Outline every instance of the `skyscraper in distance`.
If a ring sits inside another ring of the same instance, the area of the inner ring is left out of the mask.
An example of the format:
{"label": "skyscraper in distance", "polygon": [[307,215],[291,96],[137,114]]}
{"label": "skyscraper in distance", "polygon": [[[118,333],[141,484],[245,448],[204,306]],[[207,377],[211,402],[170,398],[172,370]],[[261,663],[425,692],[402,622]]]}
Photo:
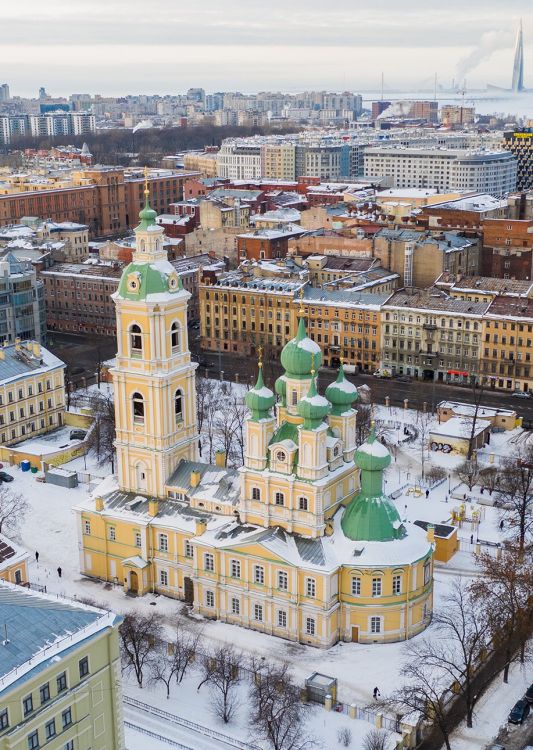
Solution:
{"label": "skyscraper in distance", "polygon": [[523,55],[523,39],[522,20],[520,20],[519,29],[518,27],[515,49],[515,53],[512,80],[512,90],[515,92],[520,92],[524,90],[523,71],[524,58]]}

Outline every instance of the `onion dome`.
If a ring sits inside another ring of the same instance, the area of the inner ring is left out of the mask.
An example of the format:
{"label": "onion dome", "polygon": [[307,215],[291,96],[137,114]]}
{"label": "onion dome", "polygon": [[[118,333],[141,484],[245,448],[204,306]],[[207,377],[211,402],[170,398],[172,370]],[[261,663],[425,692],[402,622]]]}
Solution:
{"label": "onion dome", "polygon": [[322,362],[322,353],[320,347],[312,339],[308,337],[303,317],[299,320],[297,335],[285,345],[281,353],[281,362],[288,377],[301,378],[309,377],[313,368],[318,369]]}
{"label": "onion dome", "polygon": [[317,427],[322,423],[329,413],[331,408],[330,404],[326,398],[318,394],[316,387],[316,381],[313,371],[313,375],[307,395],[298,401],[297,410],[299,416],[303,418],[303,425],[304,429],[312,429]]}
{"label": "onion dome", "polygon": [[262,365],[260,363],[257,381],[254,387],[246,394],[245,399],[246,404],[251,413],[252,420],[257,420],[271,417],[270,411],[275,402],[275,397],[272,391],[264,385],[262,369]]}
{"label": "onion dome", "polygon": [[145,200],[145,204],[139,213],[139,219],[142,221],[138,227],[140,229],[147,229],[151,225],[155,224],[155,221],[157,216],[157,212],[151,208],[147,195]]}
{"label": "onion dome", "polygon": [[344,511],[341,522],[342,531],[346,537],[355,541],[372,541],[385,542],[401,539],[407,534],[395,505],[383,492],[383,471],[390,463],[391,459],[390,454],[386,447],[377,441],[373,427],[369,438],[357,451],[355,455],[355,462],[361,471],[361,488],[359,494],[353,498]]}
{"label": "onion dome", "polygon": [[286,380],[286,375],[281,375],[275,382],[275,390],[280,399],[282,406],[286,407],[286,389],[287,385]]}
{"label": "onion dome", "polygon": [[326,388],[325,395],[332,405],[332,415],[340,415],[351,409],[352,405],[358,398],[358,392],[356,386],[346,379],[343,367],[341,363],[336,381],[332,383]]}

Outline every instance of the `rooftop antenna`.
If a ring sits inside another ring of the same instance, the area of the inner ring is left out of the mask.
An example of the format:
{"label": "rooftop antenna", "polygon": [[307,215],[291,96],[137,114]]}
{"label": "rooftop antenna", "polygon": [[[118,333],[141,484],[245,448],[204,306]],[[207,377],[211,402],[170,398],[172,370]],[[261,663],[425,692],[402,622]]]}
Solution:
{"label": "rooftop antenna", "polygon": [[383,102],[384,96],[384,74],[382,71],[381,76],[381,99]]}

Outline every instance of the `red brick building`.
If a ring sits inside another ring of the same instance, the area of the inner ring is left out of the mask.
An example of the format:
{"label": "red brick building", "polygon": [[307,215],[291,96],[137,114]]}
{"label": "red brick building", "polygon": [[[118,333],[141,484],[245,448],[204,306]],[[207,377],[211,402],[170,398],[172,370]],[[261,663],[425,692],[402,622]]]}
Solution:
{"label": "red brick building", "polygon": [[481,264],[481,271],[483,275],[503,278],[528,280],[532,278],[533,264],[533,220],[487,219],[483,222],[483,242]]}
{"label": "red brick building", "polygon": [[295,225],[289,225],[280,229],[263,229],[243,234],[238,235],[237,240],[237,245],[238,257],[242,259],[255,260],[283,258],[287,255],[288,250],[289,240],[298,237],[306,232],[302,227]]}

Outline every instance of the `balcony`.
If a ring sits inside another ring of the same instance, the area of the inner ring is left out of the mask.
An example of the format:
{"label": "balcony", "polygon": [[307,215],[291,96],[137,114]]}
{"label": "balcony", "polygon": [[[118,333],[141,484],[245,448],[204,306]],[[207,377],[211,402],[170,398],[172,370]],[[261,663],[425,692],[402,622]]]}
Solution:
{"label": "balcony", "polygon": [[432,323],[428,322],[423,324],[423,329],[428,331],[432,331],[437,330],[437,326],[436,323]]}

